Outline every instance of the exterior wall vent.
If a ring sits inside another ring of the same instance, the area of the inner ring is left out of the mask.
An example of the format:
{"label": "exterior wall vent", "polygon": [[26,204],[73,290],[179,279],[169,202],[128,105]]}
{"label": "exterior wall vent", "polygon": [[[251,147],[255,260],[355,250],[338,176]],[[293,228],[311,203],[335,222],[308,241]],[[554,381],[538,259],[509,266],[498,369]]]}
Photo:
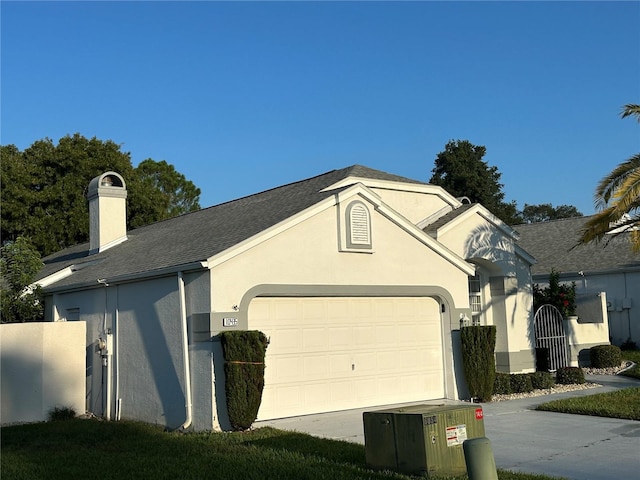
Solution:
{"label": "exterior wall vent", "polygon": [[351,202],[347,208],[347,248],[355,248],[370,249],[372,246],[370,213],[366,206],[361,201]]}

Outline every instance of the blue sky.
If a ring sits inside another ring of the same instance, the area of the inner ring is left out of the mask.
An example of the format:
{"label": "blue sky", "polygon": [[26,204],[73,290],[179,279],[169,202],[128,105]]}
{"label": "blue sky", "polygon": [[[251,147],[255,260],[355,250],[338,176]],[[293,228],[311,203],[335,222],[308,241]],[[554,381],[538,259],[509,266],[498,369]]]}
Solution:
{"label": "blue sky", "polygon": [[167,161],[202,189],[201,205],[205,207],[356,163],[428,182],[435,158],[450,139],[468,140],[487,149],[484,160],[498,168],[507,199],[520,205],[545,203],[574,205],[585,214],[593,213],[593,191],[601,178],[640,149],[640,125],[632,119],[620,119],[621,106],[640,101],[640,2],[38,2],[1,2],[1,143],[24,149],[45,136],[55,140],[74,133],[120,143],[135,165],[147,158]]}

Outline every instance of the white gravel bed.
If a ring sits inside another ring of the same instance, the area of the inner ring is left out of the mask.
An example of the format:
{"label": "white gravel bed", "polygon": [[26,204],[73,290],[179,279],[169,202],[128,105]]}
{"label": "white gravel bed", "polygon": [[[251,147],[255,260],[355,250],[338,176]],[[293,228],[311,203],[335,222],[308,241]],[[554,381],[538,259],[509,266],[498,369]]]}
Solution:
{"label": "white gravel bed", "polygon": [[[587,383],[581,384],[575,384],[565,385],[557,384],[549,389],[536,389],[531,392],[511,394],[509,395],[494,394],[492,397],[492,402],[498,402],[508,400],[527,398],[566,392],[596,388],[601,386],[599,383]],[[634,362],[629,362],[625,361],[618,367],[600,369],[588,368],[583,368],[585,375],[615,375],[632,366]]]}

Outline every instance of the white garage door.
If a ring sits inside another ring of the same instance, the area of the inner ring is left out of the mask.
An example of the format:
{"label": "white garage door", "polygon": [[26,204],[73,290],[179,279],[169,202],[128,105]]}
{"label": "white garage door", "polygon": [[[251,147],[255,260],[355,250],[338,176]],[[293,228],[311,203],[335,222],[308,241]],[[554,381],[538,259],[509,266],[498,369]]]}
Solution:
{"label": "white garage door", "polygon": [[258,419],[262,420],[322,412],[389,404],[444,398],[444,386],[441,324],[438,302],[431,298],[374,298],[370,297],[342,298],[255,298],[249,306],[249,328],[263,331],[270,339],[266,357],[265,387]]}

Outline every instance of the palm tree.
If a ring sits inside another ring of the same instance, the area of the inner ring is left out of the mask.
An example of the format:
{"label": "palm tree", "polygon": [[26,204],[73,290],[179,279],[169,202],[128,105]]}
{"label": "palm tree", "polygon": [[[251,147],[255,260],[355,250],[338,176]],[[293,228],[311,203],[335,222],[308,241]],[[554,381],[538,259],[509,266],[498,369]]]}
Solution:
{"label": "palm tree", "polygon": [[[596,206],[600,211],[586,223],[581,235],[580,243],[584,244],[594,241],[598,242],[603,240],[607,234],[618,235],[622,233],[629,233],[630,235],[632,249],[636,252],[640,252],[640,152],[616,167],[609,175],[602,179],[598,186],[594,197]],[[640,123],[640,104],[628,104],[623,107],[621,117],[635,116]]]}

